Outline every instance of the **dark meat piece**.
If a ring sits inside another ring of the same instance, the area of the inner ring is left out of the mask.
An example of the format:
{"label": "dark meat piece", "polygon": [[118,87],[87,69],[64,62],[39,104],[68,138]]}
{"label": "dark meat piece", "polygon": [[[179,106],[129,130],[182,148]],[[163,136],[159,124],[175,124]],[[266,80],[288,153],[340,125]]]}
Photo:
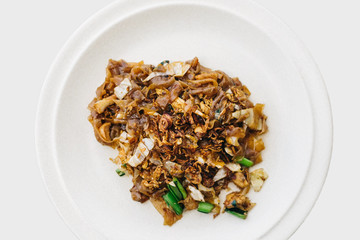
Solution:
{"label": "dark meat piece", "polygon": [[164,94],[166,95],[159,96],[156,100],[157,105],[162,109],[165,109],[166,107],[170,102],[170,95],[168,94]]}
{"label": "dark meat piece", "polygon": [[130,94],[132,95],[130,95],[132,99],[137,100],[135,101],[140,102],[144,100],[145,98],[145,97],[141,91],[139,90],[135,90],[135,91]]}
{"label": "dark meat piece", "polygon": [[121,133],[122,127],[121,125],[115,124],[117,125],[112,125],[110,128],[110,136],[111,140],[112,140],[117,137],[119,137]]}
{"label": "dark meat piece", "polygon": [[132,198],[135,201],[137,201],[142,203],[148,200],[149,198],[149,197],[139,192],[139,189],[134,185],[130,190]]}
{"label": "dark meat piece", "polygon": [[252,149],[248,148],[246,148],[245,153],[245,157],[254,162],[257,158],[259,154],[260,153]]}
{"label": "dark meat piece", "polygon": [[170,91],[170,102],[173,102],[180,94],[183,90],[182,86],[181,85],[178,81],[174,81],[176,82],[171,86]]}

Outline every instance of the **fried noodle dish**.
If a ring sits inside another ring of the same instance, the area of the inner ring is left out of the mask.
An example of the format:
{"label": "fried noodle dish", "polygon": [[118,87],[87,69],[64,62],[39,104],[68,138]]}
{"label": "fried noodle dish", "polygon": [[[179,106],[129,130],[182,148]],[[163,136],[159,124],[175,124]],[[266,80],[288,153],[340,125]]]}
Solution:
{"label": "fried noodle dish", "polygon": [[[200,65],[197,57],[185,62],[174,62],[164,61],[156,66],[132,62],[109,60],[105,81],[96,91],[96,96],[88,107],[91,113],[88,119],[92,125],[97,141],[118,150],[118,156],[110,160],[117,165],[116,173],[120,176],[132,175],[133,186],[130,190],[132,199],[141,203],[150,200],[153,205],[164,218],[164,225],[172,225],[181,218],[184,211],[196,209],[203,213],[213,213],[214,218],[224,211],[245,220],[249,211],[255,206],[247,196],[250,189],[259,192],[268,174],[261,168],[252,171],[252,166],[262,162],[261,152],[265,147],[260,135],[267,132],[266,117],[263,113],[264,104],[253,104],[249,99],[251,91],[236,78],[230,77],[222,71],[215,71]],[[235,191],[227,192],[231,183],[237,187]],[[220,201],[220,192],[226,193],[225,201]]]}

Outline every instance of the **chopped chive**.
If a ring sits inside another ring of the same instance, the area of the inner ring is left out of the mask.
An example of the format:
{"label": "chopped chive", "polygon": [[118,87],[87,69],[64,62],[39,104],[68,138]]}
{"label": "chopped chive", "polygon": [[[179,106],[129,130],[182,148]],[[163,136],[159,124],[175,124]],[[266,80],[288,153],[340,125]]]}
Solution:
{"label": "chopped chive", "polygon": [[127,166],[127,164],[125,163],[121,165],[122,167],[126,168]]}
{"label": "chopped chive", "polygon": [[180,182],[177,178],[173,178],[173,182],[174,182],[177,188],[178,188],[182,195],[182,196],[184,200],[187,196],[187,192],[186,191]]}
{"label": "chopped chive", "polygon": [[173,182],[171,182],[171,183],[167,185],[167,186],[169,190],[173,195],[175,197],[176,201],[179,201],[183,199],[182,196],[182,195],[178,188],[177,188],[175,183]]}
{"label": "chopped chive", "polygon": [[229,213],[242,219],[246,219],[247,217],[247,212],[245,211],[243,211],[237,208],[227,209],[226,207],[225,211]]}
{"label": "chopped chive", "polygon": [[168,206],[170,206],[174,212],[178,215],[181,215],[183,211],[182,207],[179,204],[176,200],[174,196],[171,192],[166,193],[168,194],[163,195],[163,199],[164,199]]}
{"label": "chopped chive", "polygon": [[124,176],[125,174],[126,173],[120,170],[121,169],[116,169],[116,173],[120,176]]}
{"label": "chopped chive", "polygon": [[238,156],[237,156],[234,158],[236,162],[246,167],[250,167],[253,166],[254,163],[250,160],[244,157]]}
{"label": "chopped chive", "polygon": [[206,202],[200,202],[198,205],[198,211],[204,213],[210,213],[214,207],[214,205],[210,203]]}

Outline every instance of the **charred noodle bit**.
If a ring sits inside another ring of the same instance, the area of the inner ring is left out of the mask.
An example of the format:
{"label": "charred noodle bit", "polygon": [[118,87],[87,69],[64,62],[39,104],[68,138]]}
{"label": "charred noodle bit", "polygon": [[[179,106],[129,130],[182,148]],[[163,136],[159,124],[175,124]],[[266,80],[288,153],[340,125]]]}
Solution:
{"label": "charred noodle bit", "polygon": [[196,57],[188,62],[172,62],[165,60],[155,67],[141,62],[136,63],[132,62],[108,60],[105,82],[96,89],[96,96],[89,105],[90,115],[88,119],[93,126],[96,139],[101,143],[118,150],[118,156],[112,160],[117,166],[117,175],[132,175],[134,184],[130,191],[133,199],[140,202],[150,201],[163,217],[165,225],[172,225],[181,218],[183,210],[197,209],[203,212],[213,212],[215,217],[221,213],[219,194],[231,181],[238,187],[238,191],[227,194],[224,204],[227,212],[245,219],[248,211],[255,206],[246,196],[250,188],[259,191],[268,175],[262,168],[250,173],[249,168],[263,161],[261,154],[265,147],[260,136],[267,132],[266,117],[263,113],[264,104],[253,104],[250,100],[250,90],[237,78],[233,78],[221,71],[214,71],[201,65]]}

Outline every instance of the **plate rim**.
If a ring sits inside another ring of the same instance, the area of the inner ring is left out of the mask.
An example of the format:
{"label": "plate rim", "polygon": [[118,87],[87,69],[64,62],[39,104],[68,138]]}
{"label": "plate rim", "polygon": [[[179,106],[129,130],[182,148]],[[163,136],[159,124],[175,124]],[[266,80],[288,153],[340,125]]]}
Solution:
{"label": "plate rim", "polygon": [[[249,0],[226,0],[221,2],[214,0],[201,0],[195,1],[187,0],[133,0],[131,5],[129,0],[120,0],[112,3],[96,13],[83,23],[72,35],[62,48],[53,62],[43,84],[38,104],[35,128],[35,139],[38,164],[49,197],[63,220],[76,237],[87,239],[105,239],[105,237],[82,218],[81,214],[76,208],[74,202],[69,198],[59,173],[55,155],[54,136],[56,109],[50,106],[57,106],[59,97],[55,98],[61,91],[56,92],[57,89],[62,89],[73,64],[81,56],[83,51],[87,49],[88,45],[109,26],[111,26],[113,21],[118,21],[139,11],[135,6],[143,6],[144,10],[153,7],[174,4],[197,4],[229,11],[237,15],[232,9],[240,6],[245,8],[250,16],[264,18],[256,23],[262,22],[261,28],[265,28],[279,41],[284,44],[283,46],[302,76],[311,101],[314,127],[314,144],[312,157],[317,161],[312,161],[308,169],[307,177],[298,195],[299,197],[276,225],[263,235],[260,239],[287,239],[299,228],[314,206],[319,196],[326,178],[331,159],[333,138],[333,127],[331,107],[325,83],[315,62],[307,49],[292,30],[277,17],[256,2]],[[120,17],[109,17],[110,12],[121,6],[123,11],[130,10],[128,14],[124,14]],[[317,180],[314,185],[310,178]],[[55,77],[64,81],[54,81]],[[318,122],[321,115],[323,122]],[[136,1],[143,4],[132,4]],[[84,38],[87,34],[91,38]],[[305,194],[307,199],[303,203]],[[320,143],[318,138],[323,139]],[[311,201],[307,200],[310,196]]]}

